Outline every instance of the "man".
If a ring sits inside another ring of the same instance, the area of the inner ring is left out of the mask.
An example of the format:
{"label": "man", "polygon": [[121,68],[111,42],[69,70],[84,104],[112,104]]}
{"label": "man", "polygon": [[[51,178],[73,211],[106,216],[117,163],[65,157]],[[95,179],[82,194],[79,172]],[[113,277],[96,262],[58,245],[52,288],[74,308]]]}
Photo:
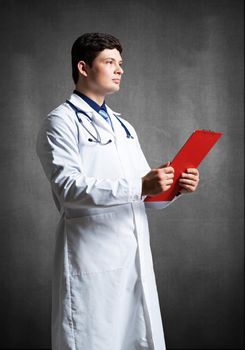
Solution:
{"label": "man", "polygon": [[[72,48],[72,66],[75,89],[69,100],[52,111],[45,119],[39,133],[37,145],[37,152],[50,183],[55,203],[61,215],[57,230],[53,277],[52,320],[52,350],[147,350],[165,350],[165,344],[149,240],[148,224],[143,201],[146,195],[153,195],[168,190],[173,182],[174,170],[169,163],[151,170],[141,150],[136,133],[132,125],[110,109],[105,103],[105,96],[119,90],[123,72],[120,41],[111,35],[98,33],[86,33],[76,40]],[[195,191],[199,180],[198,169],[189,169],[181,178],[182,193]]]}

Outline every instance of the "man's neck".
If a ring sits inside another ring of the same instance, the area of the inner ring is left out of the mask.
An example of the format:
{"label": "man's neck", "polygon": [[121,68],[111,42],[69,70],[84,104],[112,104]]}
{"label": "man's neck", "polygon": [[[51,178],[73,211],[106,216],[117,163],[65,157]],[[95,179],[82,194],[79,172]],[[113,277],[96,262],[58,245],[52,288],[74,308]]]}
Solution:
{"label": "man's neck", "polygon": [[100,106],[102,105],[105,99],[105,96],[94,93],[84,87],[83,87],[76,85],[75,89],[81,93],[85,95],[94,101]]}

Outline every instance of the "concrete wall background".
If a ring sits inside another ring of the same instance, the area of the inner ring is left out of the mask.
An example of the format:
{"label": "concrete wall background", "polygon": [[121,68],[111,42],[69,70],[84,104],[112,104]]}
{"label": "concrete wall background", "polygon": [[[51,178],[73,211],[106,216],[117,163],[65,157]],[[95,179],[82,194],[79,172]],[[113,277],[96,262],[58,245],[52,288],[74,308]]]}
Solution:
{"label": "concrete wall background", "polygon": [[184,0],[162,1],[158,0],[104,1],[54,1],[5,1],[1,0],[0,26],[1,30],[1,91],[0,95],[1,121],[0,135],[1,147],[0,159],[1,191],[1,248],[0,259],[1,289],[0,348],[50,348],[51,273],[54,242],[54,233],[58,217],[47,182],[35,153],[36,136],[43,116],[69,96],[73,88],[70,63],[70,48],[77,36],[85,32],[94,31],[109,32],[120,38],[124,48],[123,55],[125,72],[120,93],[107,98],[107,103],[114,109],[121,112],[136,128],[146,157],[152,167],[171,159],[194,129],[210,129],[224,132],[223,137],[200,166],[201,180],[198,192],[186,196],[164,211],[148,211],[153,255],[166,338],[168,348],[181,349],[243,348],[243,253],[244,226],[243,147],[243,0]]}

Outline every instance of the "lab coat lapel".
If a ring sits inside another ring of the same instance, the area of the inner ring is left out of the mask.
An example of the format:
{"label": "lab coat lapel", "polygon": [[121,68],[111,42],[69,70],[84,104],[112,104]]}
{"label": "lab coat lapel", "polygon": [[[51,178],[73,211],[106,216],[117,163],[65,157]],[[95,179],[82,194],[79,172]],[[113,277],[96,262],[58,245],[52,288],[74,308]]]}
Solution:
{"label": "lab coat lapel", "polygon": [[120,123],[117,118],[118,117],[122,114],[117,112],[116,112],[112,110],[109,106],[106,105],[106,108],[109,115],[111,119],[113,125],[114,131],[114,135],[116,138],[121,137],[122,137],[122,133],[124,136],[124,131]]}
{"label": "lab coat lapel", "polygon": [[[76,94],[72,94],[69,100],[72,103],[79,109],[80,109],[87,113],[94,121],[96,125],[101,127],[103,128],[115,137],[116,136],[110,124],[98,113],[91,107],[81,98],[77,95]],[[113,122],[115,117],[113,114],[115,114],[119,115],[119,113],[114,112],[107,106],[106,105],[108,113],[111,118],[113,124]]]}
{"label": "lab coat lapel", "polygon": [[93,118],[95,122],[96,125],[100,126],[105,129],[114,136],[114,132],[111,126],[100,114],[93,110],[92,112],[93,116]]}

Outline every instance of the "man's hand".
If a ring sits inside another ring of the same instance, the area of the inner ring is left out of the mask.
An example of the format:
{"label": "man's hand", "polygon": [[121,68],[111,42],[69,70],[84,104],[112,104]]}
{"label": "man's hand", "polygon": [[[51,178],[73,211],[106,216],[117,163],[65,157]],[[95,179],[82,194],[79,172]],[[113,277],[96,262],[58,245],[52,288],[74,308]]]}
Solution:
{"label": "man's hand", "polygon": [[174,174],[174,170],[170,165],[170,161],[165,164],[160,166],[160,167],[153,169],[142,178],[142,196],[147,195],[155,195],[168,190],[173,182]]}
{"label": "man's hand", "polygon": [[180,178],[179,181],[179,185],[183,188],[179,191],[182,193],[190,193],[195,191],[198,185],[199,181],[199,173],[198,169],[194,168],[188,168],[186,172],[182,173]]}

